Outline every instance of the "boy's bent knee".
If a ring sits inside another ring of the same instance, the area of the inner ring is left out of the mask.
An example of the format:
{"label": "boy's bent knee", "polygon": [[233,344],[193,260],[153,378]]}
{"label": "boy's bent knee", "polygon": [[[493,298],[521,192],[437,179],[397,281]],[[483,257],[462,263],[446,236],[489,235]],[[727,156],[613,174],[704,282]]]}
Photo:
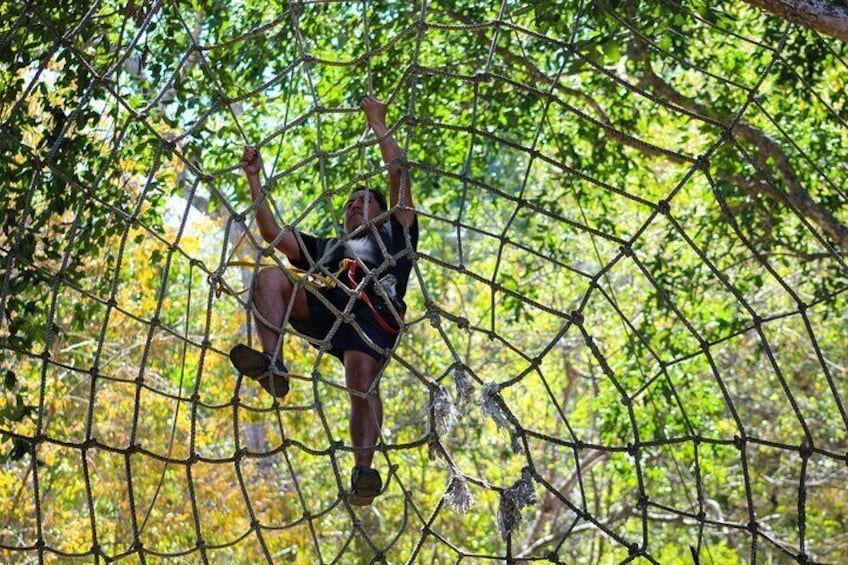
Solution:
{"label": "boy's bent knee", "polygon": [[282,294],[287,298],[291,294],[292,286],[291,282],[283,271],[277,268],[265,268],[256,275],[255,285],[257,293]]}
{"label": "boy's bent knee", "polygon": [[367,393],[371,388],[373,382],[379,373],[381,367],[380,363],[368,354],[361,352],[348,351],[345,355],[345,369],[346,383],[349,388],[358,392]]}

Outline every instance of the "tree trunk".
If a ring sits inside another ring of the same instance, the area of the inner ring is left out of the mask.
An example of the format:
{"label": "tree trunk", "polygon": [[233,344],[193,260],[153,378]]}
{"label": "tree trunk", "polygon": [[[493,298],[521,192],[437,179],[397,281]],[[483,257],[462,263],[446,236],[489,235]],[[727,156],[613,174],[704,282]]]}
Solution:
{"label": "tree trunk", "polygon": [[820,33],[831,36],[848,43],[848,5],[841,1],[815,0],[744,0],[749,4],[774,14],[791,22],[799,24],[812,29]]}

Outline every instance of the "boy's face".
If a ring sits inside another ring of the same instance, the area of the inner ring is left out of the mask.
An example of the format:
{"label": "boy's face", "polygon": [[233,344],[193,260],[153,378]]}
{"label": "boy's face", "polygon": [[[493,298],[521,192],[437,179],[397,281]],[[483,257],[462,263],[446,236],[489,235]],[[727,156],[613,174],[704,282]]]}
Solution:
{"label": "boy's face", "polygon": [[344,226],[347,233],[351,232],[369,220],[375,218],[383,211],[377,199],[371,194],[368,195],[368,202],[366,210],[366,190],[357,190],[350,195],[344,209]]}

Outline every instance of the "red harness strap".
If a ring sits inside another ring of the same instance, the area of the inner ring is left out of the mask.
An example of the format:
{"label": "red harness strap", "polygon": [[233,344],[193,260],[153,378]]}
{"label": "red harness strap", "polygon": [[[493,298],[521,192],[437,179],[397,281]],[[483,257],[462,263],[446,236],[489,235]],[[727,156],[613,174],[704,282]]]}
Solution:
{"label": "red harness strap", "polygon": [[[370,298],[364,290],[361,290],[360,296],[364,303],[368,306],[379,326],[385,331],[391,335],[395,335],[399,333],[399,328],[392,327],[377,311]],[[349,260],[347,275],[352,289],[355,289],[358,285],[355,280],[355,273],[358,267],[358,262],[355,260]],[[397,312],[401,320],[404,320],[405,314],[404,309]]]}

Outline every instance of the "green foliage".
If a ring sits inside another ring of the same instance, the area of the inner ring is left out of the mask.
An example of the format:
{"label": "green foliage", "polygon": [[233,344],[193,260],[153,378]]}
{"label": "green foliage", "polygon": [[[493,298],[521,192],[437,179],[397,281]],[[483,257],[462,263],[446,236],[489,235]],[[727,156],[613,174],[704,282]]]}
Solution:
{"label": "green foliage", "polygon": [[[7,370],[3,381],[4,394],[7,399],[5,405],[0,406],[0,422],[18,423],[32,417],[33,407],[26,404],[25,400],[26,390],[18,387],[17,377],[12,370]],[[29,443],[20,438],[8,438],[4,436],[1,443],[11,445],[11,450],[0,458],[1,462],[18,461],[29,452]]]}

